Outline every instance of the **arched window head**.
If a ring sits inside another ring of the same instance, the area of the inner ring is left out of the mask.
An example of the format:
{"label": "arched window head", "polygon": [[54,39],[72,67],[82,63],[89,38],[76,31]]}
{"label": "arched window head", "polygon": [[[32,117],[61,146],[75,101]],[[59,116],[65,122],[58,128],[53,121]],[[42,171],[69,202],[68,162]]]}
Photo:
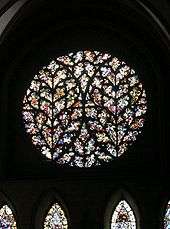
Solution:
{"label": "arched window head", "polygon": [[111,229],[136,229],[136,220],[133,211],[130,206],[125,200],[121,200],[117,206],[116,207],[113,213],[111,221]]}
{"label": "arched window head", "polygon": [[6,205],[4,205],[0,210],[0,228],[9,229],[17,229],[16,222],[13,215],[12,210]]}
{"label": "arched window head", "polygon": [[54,228],[63,229],[68,229],[68,222],[66,217],[64,211],[58,203],[54,203],[48,212],[44,222],[44,229]]}
{"label": "arched window head", "polygon": [[27,134],[31,136],[33,144],[48,158],[55,161],[58,164],[67,164],[71,166],[84,167],[98,166],[105,162],[110,162],[113,158],[121,156],[127,149],[128,145],[135,141],[138,134],[140,134],[144,121],[144,115],[147,109],[146,103],[146,94],[136,72],[124,62],[109,54],[96,51],[80,51],[75,53],[70,53],[67,55],[56,58],[48,65],[42,68],[34,77],[28,90],[27,91],[23,101],[23,118]]}
{"label": "arched window head", "polygon": [[169,229],[170,227],[170,200],[167,205],[165,214],[164,219],[164,229]]}

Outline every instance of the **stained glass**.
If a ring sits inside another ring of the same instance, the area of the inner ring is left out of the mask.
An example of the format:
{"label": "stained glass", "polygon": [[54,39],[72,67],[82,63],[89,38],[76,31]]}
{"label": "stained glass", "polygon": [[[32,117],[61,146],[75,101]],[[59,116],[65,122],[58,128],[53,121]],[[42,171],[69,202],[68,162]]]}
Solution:
{"label": "stained glass", "polygon": [[0,210],[0,229],[17,229],[16,222],[13,215],[12,210],[6,205],[4,205]]}
{"label": "stained glass", "polygon": [[32,137],[32,143],[49,159],[56,161],[57,164],[67,164],[71,166],[84,167],[98,166],[105,162],[110,162],[113,158],[121,156],[127,149],[128,145],[132,144],[136,140],[136,136],[141,133],[141,129],[144,123],[144,116],[147,109],[146,94],[136,72],[124,62],[109,54],[96,51],[81,51],[58,57],[53,60],[49,65],[45,66],[35,75],[23,100],[23,109],[22,113],[26,131]]}
{"label": "stained glass", "polygon": [[164,219],[164,229],[170,229],[170,200],[167,205],[166,211]]}
{"label": "stained glass", "polygon": [[120,201],[115,210],[113,213],[111,223],[111,229],[136,229],[136,222],[134,214],[131,208],[128,203],[124,200]]}
{"label": "stained glass", "polygon": [[50,209],[45,219],[44,224],[44,229],[53,229],[51,228],[60,229],[67,229],[68,227],[68,223],[65,215],[63,210],[61,208],[56,202]]}

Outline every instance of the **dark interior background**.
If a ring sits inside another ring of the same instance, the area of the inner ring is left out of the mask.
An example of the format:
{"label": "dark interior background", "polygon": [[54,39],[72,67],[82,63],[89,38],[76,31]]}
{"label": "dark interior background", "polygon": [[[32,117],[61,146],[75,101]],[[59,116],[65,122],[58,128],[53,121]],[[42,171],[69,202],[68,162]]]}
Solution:
{"label": "dark interior background", "polygon": [[[168,111],[169,103],[169,75],[170,71],[169,40],[162,32],[154,20],[134,1],[87,1],[79,0],[62,2],[50,0],[37,0],[36,2],[30,1],[24,6],[8,26],[2,37],[0,48],[1,124],[0,159],[1,163],[0,172],[0,190],[3,194],[2,203],[5,199],[14,210],[18,224],[18,228],[25,229],[41,228],[37,222],[41,222],[46,208],[41,205],[44,197],[51,194],[51,190],[56,193],[68,213],[70,228],[92,228],[101,229],[105,228],[104,221],[108,204],[116,191],[125,190],[132,198],[138,207],[140,218],[140,229],[161,228],[161,218],[165,210],[166,203],[169,197],[170,186],[169,177],[170,172],[169,163],[170,159],[169,152],[169,115]],[[105,51],[123,60],[138,73],[147,93],[148,109],[144,126],[142,133],[124,155],[101,167],[85,169],[58,167],[41,155],[31,143],[30,139],[25,133],[21,114],[23,97],[33,77],[41,67],[49,63],[54,57],[84,49]],[[46,206],[52,201],[58,199],[52,195]],[[163,16],[153,8],[162,20]],[[165,24],[168,31],[168,24],[166,20]]]}

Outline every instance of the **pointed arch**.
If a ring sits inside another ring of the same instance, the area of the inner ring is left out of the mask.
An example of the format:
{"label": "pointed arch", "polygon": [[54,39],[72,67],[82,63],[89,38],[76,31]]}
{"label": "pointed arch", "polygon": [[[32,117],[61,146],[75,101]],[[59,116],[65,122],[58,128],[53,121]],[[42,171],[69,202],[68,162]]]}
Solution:
{"label": "pointed arch", "polygon": [[65,213],[61,206],[56,202],[50,207],[50,208],[44,220],[44,226],[43,224],[44,229],[53,228],[58,227],[62,229],[68,229],[68,221],[65,215]]}
{"label": "pointed arch", "polygon": [[121,228],[126,229],[140,229],[140,216],[138,208],[135,202],[129,193],[123,190],[118,190],[120,191],[115,192],[111,198],[106,209],[105,217],[104,221],[105,229],[116,229]]}
{"label": "pointed arch", "polygon": [[0,193],[0,228],[6,228],[17,229],[17,225],[15,212],[12,205],[6,196],[2,193]]}
{"label": "pointed arch", "polygon": [[58,195],[56,190],[49,190],[44,193],[42,193],[42,194],[37,202],[37,207],[35,207],[36,214],[34,211],[33,213],[35,217],[35,220],[31,223],[33,223],[36,229],[40,229],[57,228],[57,227],[63,229],[69,229],[70,223],[68,211],[66,206],[62,198]]}
{"label": "pointed arch", "polygon": [[130,206],[125,200],[121,200],[116,207],[112,215],[111,224],[111,229],[126,228],[136,229],[136,219],[134,215],[134,213]]}

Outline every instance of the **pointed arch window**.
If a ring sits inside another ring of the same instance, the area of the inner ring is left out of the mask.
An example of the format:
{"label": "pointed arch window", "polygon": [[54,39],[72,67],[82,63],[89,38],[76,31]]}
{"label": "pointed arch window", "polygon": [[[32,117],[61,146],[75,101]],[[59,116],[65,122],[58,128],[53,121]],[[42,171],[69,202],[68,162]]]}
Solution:
{"label": "pointed arch window", "polygon": [[170,229],[170,202],[169,200],[167,205],[165,214],[164,219],[164,227],[162,228],[166,229]]}
{"label": "pointed arch window", "polygon": [[4,205],[0,210],[0,228],[11,229],[17,229],[16,222],[13,214],[11,209],[6,205]]}
{"label": "pointed arch window", "polygon": [[128,203],[124,200],[121,200],[116,207],[113,213],[111,221],[111,229],[136,229],[136,221],[134,213],[132,209]]}
{"label": "pointed arch window", "polygon": [[44,223],[44,229],[54,228],[63,229],[68,229],[68,221],[67,219],[64,211],[58,203],[54,203],[56,204],[53,204],[51,208],[49,210],[45,218]]}

